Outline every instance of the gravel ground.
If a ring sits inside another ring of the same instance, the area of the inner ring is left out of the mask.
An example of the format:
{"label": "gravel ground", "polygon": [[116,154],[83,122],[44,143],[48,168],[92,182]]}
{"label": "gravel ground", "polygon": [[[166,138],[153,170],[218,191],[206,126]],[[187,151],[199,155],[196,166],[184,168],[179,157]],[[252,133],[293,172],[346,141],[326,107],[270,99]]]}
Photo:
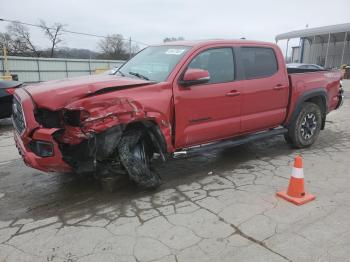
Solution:
{"label": "gravel ground", "polygon": [[[106,192],[92,179],[66,174],[45,174],[25,166],[19,156],[13,142],[10,120],[0,120],[0,261],[195,261],[349,261],[350,245],[350,189],[350,115],[349,111],[350,81],[345,81],[346,99],[342,108],[328,115],[325,129],[314,146],[304,150],[292,150],[281,136],[238,147],[202,154],[192,158],[175,160],[162,167],[163,185],[155,191],[142,191],[126,180],[114,194]],[[303,157],[307,191],[316,195],[316,200],[302,206],[296,206],[275,197],[275,192],[287,187],[294,157],[299,152]]]}

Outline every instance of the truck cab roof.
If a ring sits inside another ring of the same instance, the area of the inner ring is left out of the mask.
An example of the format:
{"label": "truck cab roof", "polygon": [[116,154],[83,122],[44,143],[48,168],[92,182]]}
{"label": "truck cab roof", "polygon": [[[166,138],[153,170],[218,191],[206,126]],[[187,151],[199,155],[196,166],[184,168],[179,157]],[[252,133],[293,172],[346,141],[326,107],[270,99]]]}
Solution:
{"label": "truck cab roof", "polygon": [[[219,44],[226,45],[238,44],[242,44],[247,45],[245,44],[252,45],[262,45],[275,46],[275,44],[273,43],[268,42],[251,40],[237,39],[208,39],[204,40],[189,40],[177,41],[167,42],[160,45],[171,45],[169,46],[178,45],[196,47],[203,47],[209,45],[215,45]],[[156,46],[160,46],[158,45],[153,45]]]}

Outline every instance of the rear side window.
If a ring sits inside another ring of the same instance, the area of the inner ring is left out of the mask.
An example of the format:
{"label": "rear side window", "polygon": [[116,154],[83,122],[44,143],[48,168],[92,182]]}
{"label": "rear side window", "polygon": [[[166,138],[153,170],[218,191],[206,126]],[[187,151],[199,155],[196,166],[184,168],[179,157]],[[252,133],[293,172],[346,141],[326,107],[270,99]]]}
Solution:
{"label": "rear side window", "polygon": [[255,47],[241,47],[241,57],[243,64],[246,79],[259,78],[267,77],[272,75],[278,71],[278,66],[275,54],[273,48]]}
{"label": "rear side window", "polygon": [[204,51],[196,56],[191,62],[187,68],[199,69],[208,70],[210,77],[210,83],[216,83],[229,82],[234,80],[234,66],[233,53],[231,48],[215,48]]}

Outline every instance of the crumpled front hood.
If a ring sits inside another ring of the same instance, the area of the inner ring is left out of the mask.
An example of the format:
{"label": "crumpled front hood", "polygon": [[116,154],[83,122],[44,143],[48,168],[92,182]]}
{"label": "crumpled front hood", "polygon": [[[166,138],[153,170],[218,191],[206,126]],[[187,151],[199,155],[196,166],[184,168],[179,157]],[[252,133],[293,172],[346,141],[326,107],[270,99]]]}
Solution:
{"label": "crumpled front hood", "polygon": [[95,75],[91,76],[85,76],[51,81],[25,86],[25,89],[30,95],[38,107],[55,111],[63,108],[67,105],[77,100],[97,92],[122,89],[152,84],[153,82],[140,79],[129,78],[112,75]]}

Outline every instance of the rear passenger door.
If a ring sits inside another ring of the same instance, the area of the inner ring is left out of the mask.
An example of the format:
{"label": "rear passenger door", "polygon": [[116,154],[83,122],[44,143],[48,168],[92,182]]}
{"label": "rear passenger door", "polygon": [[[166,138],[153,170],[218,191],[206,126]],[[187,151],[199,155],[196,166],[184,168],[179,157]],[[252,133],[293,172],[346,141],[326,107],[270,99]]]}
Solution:
{"label": "rear passenger door", "polygon": [[241,131],[244,133],[252,132],[281,125],[286,115],[289,92],[289,83],[287,75],[284,68],[279,68],[279,64],[284,63],[284,61],[278,61],[275,49],[268,47],[245,46],[239,49],[240,64],[244,75],[243,88],[243,97],[241,113]]}

